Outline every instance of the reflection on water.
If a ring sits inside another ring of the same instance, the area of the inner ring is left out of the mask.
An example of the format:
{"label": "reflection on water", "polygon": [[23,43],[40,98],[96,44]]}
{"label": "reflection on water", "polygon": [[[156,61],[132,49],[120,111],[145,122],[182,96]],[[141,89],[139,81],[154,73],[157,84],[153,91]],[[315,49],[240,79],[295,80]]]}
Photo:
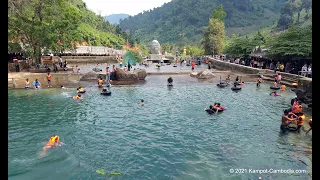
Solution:
{"label": "reflection on water", "polygon": [[[9,122],[8,131],[9,170],[8,175],[9,179],[103,179],[102,175],[96,173],[96,169],[104,169],[108,172],[115,171],[120,172],[124,175],[120,179],[256,179],[260,176],[264,179],[311,179],[312,169],[312,147],[311,134],[298,133],[280,134],[279,126],[283,109],[289,108],[290,100],[296,95],[289,91],[281,92],[281,96],[271,98],[269,85],[263,84],[258,90],[254,84],[247,84],[240,92],[235,93],[228,88],[219,88],[212,84],[203,83],[195,85],[176,82],[175,86],[171,88],[167,87],[164,79],[155,84],[149,81],[142,85],[128,86],[112,86],[112,96],[101,96],[99,89],[92,84],[85,87],[87,91],[82,101],[75,101],[71,98],[75,93],[75,89],[9,90]],[[230,168],[277,169],[301,169],[308,170],[307,174],[241,174],[229,173]],[[38,154],[47,140],[53,134],[58,134],[65,145],[59,147],[51,148],[45,157],[38,159]],[[214,102],[219,102],[228,109],[220,114],[208,115],[203,109]],[[137,105],[142,98],[145,102],[144,106]]]}

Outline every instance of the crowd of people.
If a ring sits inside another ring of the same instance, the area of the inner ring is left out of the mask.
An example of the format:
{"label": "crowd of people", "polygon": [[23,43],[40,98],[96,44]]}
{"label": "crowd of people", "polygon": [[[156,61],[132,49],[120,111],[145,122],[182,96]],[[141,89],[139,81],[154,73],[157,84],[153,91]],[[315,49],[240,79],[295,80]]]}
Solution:
{"label": "crowd of people", "polygon": [[312,64],[311,62],[302,64],[301,60],[297,61],[276,61],[268,59],[265,59],[254,57],[247,56],[249,57],[234,58],[230,57],[231,58],[224,58],[224,56],[219,56],[221,57],[215,57],[220,60],[231,63],[233,63],[256,68],[267,69],[294,74],[298,74],[307,77],[312,78]]}
{"label": "crowd of people", "polygon": [[[296,98],[295,98],[291,100],[291,103],[292,107],[288,109],[284,110],[284,114],[282,116],[282,121],[280,127],[280,128],[283,133],[292,132],[296,132],[300,133],[306,117],[305,116],[303,112],[303,110],[301,102]],[[309,120],[309,124],[310,128],[306,131],[306,134],[310,132],[312,129],[312,119]]]}

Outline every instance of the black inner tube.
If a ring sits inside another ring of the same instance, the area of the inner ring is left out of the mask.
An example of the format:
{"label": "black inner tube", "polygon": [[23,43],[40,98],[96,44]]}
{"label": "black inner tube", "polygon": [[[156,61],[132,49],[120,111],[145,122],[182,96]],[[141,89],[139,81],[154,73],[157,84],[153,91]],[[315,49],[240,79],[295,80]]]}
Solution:
{"label": "black inner tube", "polygon": [[241,87],[231,87],[232,90],[241,90]]}
{"label": "black inner tube", "polygon": [[102,95],[111,95],[111,92],[101,92]]}
{"label": "black inner tube", "polygon": [[279,87],[275,87],[271,86],[270,89],[275,89],[276,90],[281,88]]}

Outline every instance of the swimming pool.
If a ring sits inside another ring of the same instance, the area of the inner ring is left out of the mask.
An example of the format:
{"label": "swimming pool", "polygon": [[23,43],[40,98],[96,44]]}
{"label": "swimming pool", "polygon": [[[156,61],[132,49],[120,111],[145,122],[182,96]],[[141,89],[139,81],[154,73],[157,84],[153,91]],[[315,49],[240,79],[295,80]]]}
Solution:
{"label": "swimming pool", "polygon": [[[247,83],[239,93],[231,91],[230,87],[224,88],[218,88],[215,84],[205,83],[179,83],[175,77],[174,88],[167,89],[166,79],[156,76],[151,77],[145,84],[125,86],[115,86],[111,88],[112,96],[101,96],[100,92],[95,83],[87,84],[85,88],[87,92],[82,101],[74,101],[71,97],[75,95],[76,89],[9,90],[8,95],[9,100],[8,151],[9,170],[8,175],[9,179],[106,179],[100,174],[96,173],[96,169],[103,169],[107,172],[116,171],[122,173],[122,177],[113,177],[113,179],[177,179],[181,180],[192,179],[259,179],[311,179],[312,173],[312,147],[311,134],[306,135],[295,133],[281,136],[279,127],[283,110],[290,106],[290,100],[296,95],[290,91],[280,92],[281,96],[273,97],[269,95],[271,91],[268,84],[262,84],[260,88],[255,87],[255,83]],[[59,135],[64,145],[51,149],[45,157],[38,158],[41,149],[52,134]],[[306,170],[307,173],[296,174],[266,173],[249,173],[248,169],[279,169]],[[219,102],[228,109],[220,114],[209,115],[204,111],[205,107],[215,102]],[[247,173],[230,173],[231,169],[247,169]],[[140,99],[144,99],[146,105],[142,106],[137,105]]]}

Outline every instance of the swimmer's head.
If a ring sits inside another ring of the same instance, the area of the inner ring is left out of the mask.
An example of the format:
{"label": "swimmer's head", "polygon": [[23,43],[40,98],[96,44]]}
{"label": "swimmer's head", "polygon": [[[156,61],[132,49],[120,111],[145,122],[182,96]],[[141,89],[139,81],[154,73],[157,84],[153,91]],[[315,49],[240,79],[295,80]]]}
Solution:
{"label": "swimmer's head", "polygon": [[29,81],[27,77],[26,81]]}
{"label": "swimmer's head", "polygon": [[217,106],[220,106],[220,103],[217,103]]}
{"label": "swimmer's head", "polygon": [[80,93],[79,95],[78,93],[78,97],[81,97]]}
{"label": "swimmer's head", "polygon": [[290,112],[287,110],[288,109],[284,110],[284,114],[286,114],[286,115]]}
{"label": "swimmer's head", "polygon": [[38,80],[39,79],[35,79],[36,83]]}
{"label": "swimmer's head", "polygon": [[141,98],[141,102],[144,102],[143,98],[142,100]]}
{"label": "swimmer's head", "polygon": [[213,106],[211,105],[209,107],[211,110]]}

